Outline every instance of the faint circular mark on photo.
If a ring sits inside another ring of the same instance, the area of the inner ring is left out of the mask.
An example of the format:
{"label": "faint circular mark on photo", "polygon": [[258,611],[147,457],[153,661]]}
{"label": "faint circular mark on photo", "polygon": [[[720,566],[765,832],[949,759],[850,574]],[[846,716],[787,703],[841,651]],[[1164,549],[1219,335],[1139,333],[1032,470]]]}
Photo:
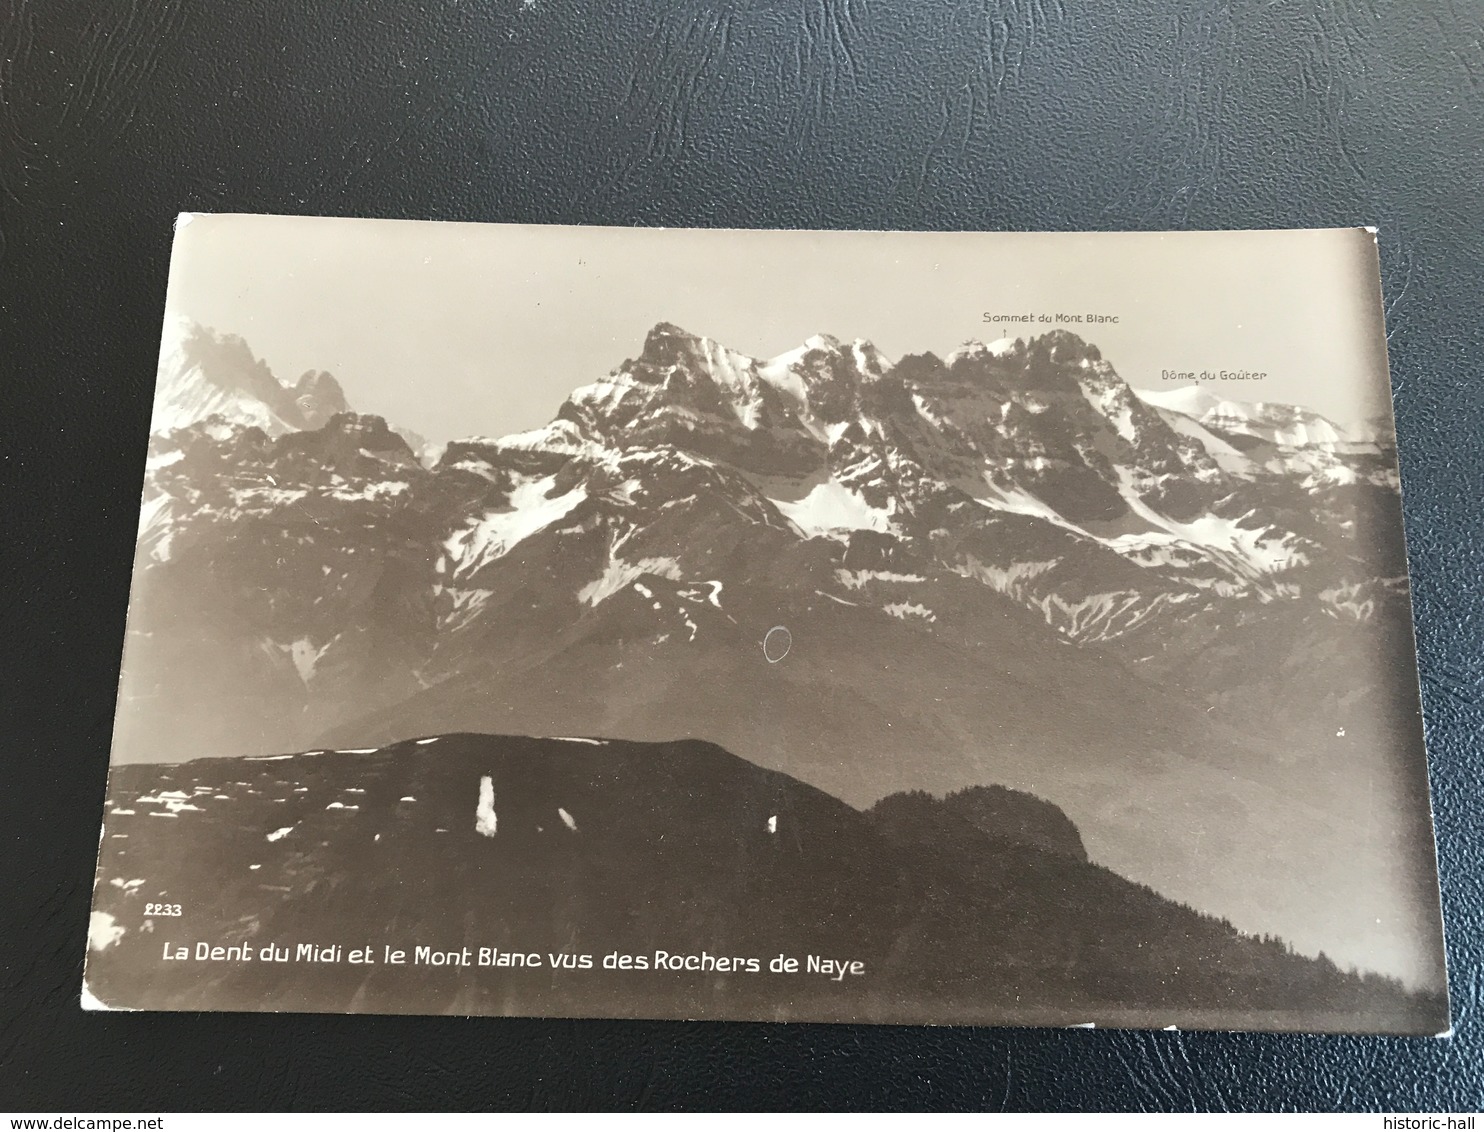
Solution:
{"label": "faint circular mark on photo", "polygon": [[766,661],[771,664],[775,664],[783,660],[788,654],[792,645],[792,635],[788,628],[780,625],[769,629],[763,640],[763,649]]}

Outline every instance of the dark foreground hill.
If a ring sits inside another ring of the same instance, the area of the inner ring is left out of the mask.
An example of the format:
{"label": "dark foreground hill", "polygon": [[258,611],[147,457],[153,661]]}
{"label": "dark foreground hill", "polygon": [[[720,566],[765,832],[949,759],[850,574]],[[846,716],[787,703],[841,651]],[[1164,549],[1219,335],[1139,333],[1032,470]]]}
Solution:
{"label": "dark foreground hill", "polygon": [[1365,1029],[1434,1033],[1446,1027],[1446,1004],[1379,977],[1350,974],[1177,904],[1088,861],[1076,829],[1056,807],[1014,790],[976,789],[940,800],[923,793],[892,795],[866,814],[784,774],[762,769],[706,742],[643,743],[466,735],[447,735],[375,749],[114,767],[101,851],[87,974],[87,1001],[116,1008],[278,1010],[851,1021]]}

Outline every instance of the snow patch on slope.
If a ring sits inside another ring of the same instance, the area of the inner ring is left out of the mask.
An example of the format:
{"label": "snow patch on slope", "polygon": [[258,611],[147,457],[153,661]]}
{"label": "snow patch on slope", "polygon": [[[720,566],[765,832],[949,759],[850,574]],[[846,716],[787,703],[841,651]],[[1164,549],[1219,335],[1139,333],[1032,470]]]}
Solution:
{"label": "snow patch on slope", "polygon": [[996,510],[1042,519],[1055,525],[1085,535],[1085,530],[1069,521],[1053,508],[1020,486],[1002,487],[993,481],[991,472],[986,471],[982,477],[982,490],[977,482],[972,485],[971,495],[977,502]]}
{"label": "snow patch on slope", "polygon": [[454,578],[465,577],[502,556],[522,541],[565,517],[586,498],[586,487],[581,485],[561,495],[550,496],[555,484],[555,475],[522,481],[511,490],[507,507],[490,510],[444,541],[449,567]]}
{"label": "snow patch on slope", "polygon": [[1156,411],[1164,422],[1176,433],[1194,440],[1205,450],[1223,471],[1242,476],[1250,475],[1254,467],[1253,462],[1231,444],[1219,438],[1196,420],[1181,412],[1155,406]]}
{"label": "snow patch on slope", "polygon": [[809,347],[805,346],[774,357],[758,366],[758,376],[789,399],[797,411],[801,412],[806,406],[806,388],[802,376],[796,367],[808,352]]}
{"label": "snow patch on slope", "polygon": [[1241,526],[1239,520],[1206,514],[1188,522],[1179,522],[1155,511],[1141,500],[1127,471],[1119,470],[1121,492],[1131,510],[1157,529],[1151,532],[1121,536],[1103,541],[1111,548],[1126,554],[1161,544],[1187,544],[1202,548],[1242,575],[1258,578],[1305,564],[1308,557],[1293,544],[1291,534],[1268,526],[1253,528]]}
{"label": "snow patch on slope", "polygon": [[972,555],[968,555],[963,565],[954,567],[955,571],[969,577],[975,578],[998,592],[1013,596],[1020,592],[1022,584],[1030,581],[1059,565],[1059,560],[1031,560],[1015,562],[1003,567],[982,562]]}
{"label": "snow patch on slope", "polygon": [[498,825],[497,816],[494,807],[494,790],[491,776],[485,775],[480,779],[476,811],[476,833],[486,837],[496,837]]}
{"label": "snow patch on slope", "polygon": [[316,648],[306,636],[292,642],[287,649],[302,681],[307,684],[313,676],[318,662],[328,647],[330,641]]}
{"label": "snow patch on slope", "polygon": [[901,583],[919,583],[925,580],[924,575],[888,571],[863,569],[855,570],[837,569],[836,578],[849,589],[856,590],[863,588],[870,581],[877,581]]}
{"label": "snow patch on slope", "polygon": [[844,530],[872,530],[886,532],[892,529],[891,512],[870,506],[864,499],[836,480],[830,479],[817,484],[801,499],[792,502],[774,498],[772,502],[807,538]]}
{"label": "snow patch on slope", "polygon": [[681,580],[681,573],[677,562],[673,559],[658,557],[645,558],[635,562],[629,562],[619,558],[611,552],[602,574],[579,591],[578,597],[583,604],[594,607],[620,591],[645,574],[657,575],[677,581]]}
{"label": "snow patch on slope", "polygon": [[137,539],[140,552],[147,552],[153,561],[164,562],[169,560],[171,551],[173,510],[171,496],[162,492],[142,501]]}
{"label": "snow patch on slope", "polygon": [[110,913],[94,911],[90,915],[88,934],[88,946],[90,950],[101,951],[117,943],[126,933],[126,929],[119,925]]}

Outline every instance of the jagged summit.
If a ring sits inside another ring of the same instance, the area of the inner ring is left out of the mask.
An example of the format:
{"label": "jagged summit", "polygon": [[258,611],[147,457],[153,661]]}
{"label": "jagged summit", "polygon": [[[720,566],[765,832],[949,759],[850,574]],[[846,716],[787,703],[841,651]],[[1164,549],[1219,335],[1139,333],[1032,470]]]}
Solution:
{"label": "jagged summit", "polygon": [[[678,499],[705,467],[705,493],[768,528],[848,545],[868,532],[1016,600],[1074,641],[1108,641],[1146,634],[1160,621],[1198,619],[1213,601],[1329,594],[1330,607],[1348,617],[1373,607],[1331,574],[1349,554],[1343,532],[1312,519],[1313,492],[1364,484],[1391,489],[1394,472],[1377,446],[1348,443],[1318,414],[1293,406],[1215,401],[1202,389],[1141,393],[1131,389],[1095,346],[1070,331],[963,344],[942,358],[920,353],[894,363],[868,342],[817,334],[793,350],[760,361],[666,321],[649,330],[640,355],[571,394],[550,425],[500,440],[471,439],[447,445],[436,470],[508,492],[495,506],[536,511],[513,525],[527,539],[544,528],[549,498],[572,499],[556,517],[586,513],[571,492],[645,507],[625,521],[645,525],[655,502]],[[258,406],[280,386],[242,340],[191,328],[170,378],[192,377],[193,388],[258,390]],[[305,451],[330,466],[370,475],[378,465],[357,464],[363,453],[406,464],[407,445],[389,443],[385,424],[348,439],[344,420],[334,416],[282,452]],[[335,407],[340,388],[328,374],[311,371],[293,389],[300,416]],[[264,423],[265,410],[237,418],[281,436],[282,418]],[[219,403],[199,397],[190,407],[220,415]],[[551,482],[536,494],[530,476]]]}
{"label": "jagged summit", "polygon": [[1058,327],[1039,335],[1033,336],[1028,340],[1028,346],[1045,348],[1056,360],[1073,361],[1085,356],[1097,360],[1101,358],[1101,352],[1095,344],[1091,343],[1075,332],[1067,329]]}
{"label": "jagged summit", "polygon": [[646,335],[639,361],[655,365],[673,365],[676,359],[686,354],[704,349],[711,340],[690,332],[672,323],[663,321],[656,324]]}
{"label": "jagged summit", "polygon": [[951,365],[960,359],[1011,358],[1024,355],[1027,348],[1025,339],[1004,337],[986,343],[977,339],[968,340],[948,354],[944,360],[947,364]]}
{"label": "jagged summit", "polygon": [[[270,439],[323,428],[339,415],[353,412],[338,380],[326,370],[307,370],[292,384],[281,382],[240,335],[220,332],[183,316],[174,316],[167,322],[159,368],[150,431],[155,436],[166,435],[213,417],[228,425],[238,425],[260,429]],[[412,431],[399,428],[394,430],[420,458],[431,446]]]}
{"label": "jagged summit", "polygon": [[240,336],[222,333],[178,317],[167,329],[169,346],[162,352],[151,429],[153,433],[167,432],[216,414],[228,421],[257,426],[273,437],[294,430],[318,428],[336,413],[348,409],[343,391],[333,376],[323,371],[308,371],[293,385],[282,384]]}
{"label": "jagged summit", "polygon": [[294,400],[307,426],[317,428],[316,422],[324,423],[337,413],[348,411],[348,407],[343,390],[332,374],[322,370],[311,370],[305,372],[293,386]]}

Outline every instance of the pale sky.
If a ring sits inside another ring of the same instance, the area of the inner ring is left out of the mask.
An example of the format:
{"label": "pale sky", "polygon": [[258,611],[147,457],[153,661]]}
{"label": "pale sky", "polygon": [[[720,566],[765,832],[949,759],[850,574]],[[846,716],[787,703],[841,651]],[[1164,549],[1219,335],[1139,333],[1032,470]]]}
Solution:
{"label": "pale sky", "polygon": [[243,338],[285,383],[309,369],[328,369],[342,382],[351,406],[438,440],[521,431],[547,422],[571,390],[600,378],[639,352],[649,327],[666,320],[756,357],[776,356],[816,334],[869,339],[890,357],[929,351],[942,355],[967,340],[1042,333],[1058,324],[1010,325],[983,322],[984,313],[1113,314],[1118,324],[1062,324],[1098,346],[1126,381],[1143,388],[1174,388],[1161,371],[1265,371],[1263,381],[1212,381],[1206,387],[1225,398],[1302,403],[1346,425],[1390,409],[1374,239],[1363,230],[1224,233],[1052,234],[808,232],[587,228],[197,214],[177,229],[166,310]]}

